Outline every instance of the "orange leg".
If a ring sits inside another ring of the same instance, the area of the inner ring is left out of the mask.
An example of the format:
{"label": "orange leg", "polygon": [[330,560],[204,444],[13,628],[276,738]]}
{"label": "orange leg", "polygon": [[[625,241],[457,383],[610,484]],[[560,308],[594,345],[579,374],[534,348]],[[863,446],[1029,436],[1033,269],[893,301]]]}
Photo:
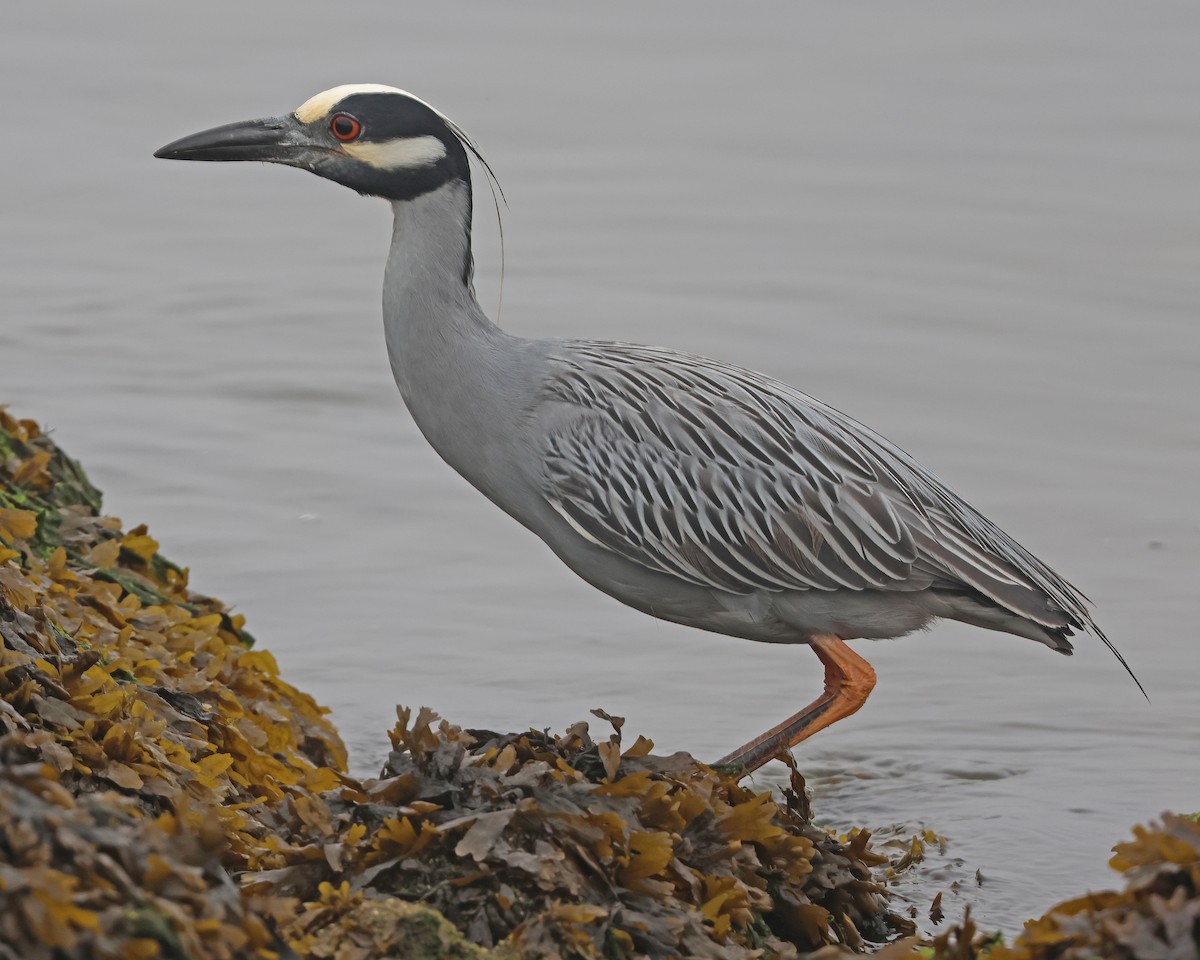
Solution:
{"label": "orange leg", "polygon": [[854,713],[864,704],[875,685],[877,675],[867,661],[855,654],[843,640],[833,635],[817,635],[809,643],[825,667],[825,682],[823,694],[798,713],[718,761],[714,766],[728,766],[740,768],[743,774],[750,773],[820,730]]}

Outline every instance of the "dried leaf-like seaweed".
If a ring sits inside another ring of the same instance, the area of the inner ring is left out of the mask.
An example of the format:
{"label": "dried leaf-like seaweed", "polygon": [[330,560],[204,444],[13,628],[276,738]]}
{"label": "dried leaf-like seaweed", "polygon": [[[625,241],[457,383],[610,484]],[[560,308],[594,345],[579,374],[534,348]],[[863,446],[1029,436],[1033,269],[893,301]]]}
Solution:
{"label": "dried leaf-like seaweed", "polygon": [[[478,944],[511,947],[520,957],[787,957],[828,945],[860,948],[865,937],[879,943],[906,923],[887,913],[883,885],[872,877],[866,833],[843,845],[810,824],[798,771],[782,803],[684,755],[652,756],[644,738],[622,752],[620,719],[596,712],[614,727],[609,737],[595,741],[586,723],[575,724],[562,737],[539,731],[511,734],[463,730],[438,720],[431,712],[401,709],[392,740],[395,748],[381,779],[350,785],[326,797],[336,826],[338,869],[329,866],[329,883],[347,883],[366,894],[400,898],[433,906]],[[320,922],[305,921],[305,935],[291,942],[302,954],[325,933]]]}
{"label": "dried leaf-like seaweed", "polygon": [[189,589],[187,572],[163,558],[149,531],[101,514],[100,496],[80,469],[32,424],[0,412],[0,959],[305,957],[362,960],[378,957],[479,958],[794,957],[800,949],[858,950],[905,927],[889,913],[865,832],[842,843],[814,827],[798,771],[781,801],[752,791],[685,755],[655,756],[644,737],[624,748],[621,719],[596,711],[613,732],[599,740],[580,722],[561,735],[460,730],[427,711],[399,711],[391,758],[381,778],[360,782],[346,775],[344,746],[313,699],[285,684],[272,655],[254,648],[240,617]]}
{"label": "dried leaf-like seaweed", "polygon": [[122,534],[120,521],[100,515],[100,496],[80,469],[28,420],[19,421],[0,409],[0,957],[275,957],[284,946],[277,927],[295,916],[295,904],[269,890],[247,895],[230,875],[271,861],[303,831],[297,804],[313,792],[339,785],[346,757],[343,745],[315,702],[282,681],[269,654],[250,650],[241,622],[218,602],[189,591],[186,572],[162,558],[144,526]]}

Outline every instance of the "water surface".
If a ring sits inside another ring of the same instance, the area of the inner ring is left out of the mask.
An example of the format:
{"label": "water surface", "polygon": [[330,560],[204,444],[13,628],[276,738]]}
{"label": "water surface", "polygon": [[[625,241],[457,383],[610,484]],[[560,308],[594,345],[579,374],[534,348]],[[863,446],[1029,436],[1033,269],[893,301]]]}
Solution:
{"label": "water surface", "polygon": [[[1028,641],[954,625],[865,648],[881,679],[866,709],[798,751],[823,812],[840,822],[933,827],[950,838],[944,881],[966,878],[982,924],[1012,929],[1059,898],[1110,884],[1106,851],[1135,821],[1200,806],[1196,632],[1200,442],[1200,6],[1183,3],[797,6],[607,5],[336,5],[274,0],[253,5],[17,5],[7,12],[0,75],[8,107],[0,181],[0,399],[53,427],[129,524],[147,521],[169,555],[190,564],[194,586],[235,603],[292,680],[331,706],[360,772],[378,767],[396,702],[430,705],[461,725],[562,727],[601,705],[668,750],[715,757],[794,711],[820,688],[817,660],[805,649],[754,645],[653,621],[594,592],[442,465],[416,432],[389,378],[379,316],[379,290],[390,225],[386,206],[288,169],[154,162],[159,144],[214,124],[284,111],[334,83],[372,81],[408,87],[455,117],[483,146],[509,197],[503,324],[515,333],[636,339],[719,356],[774,374],[868,422],[912,452],[1095,599],[1099,617],[1152,694],[1149,706],[1100,643],[1082,637],[1071,660]],[[483,302],[496,302],[499,259],[487,194],[480,192],[478,254]]]}

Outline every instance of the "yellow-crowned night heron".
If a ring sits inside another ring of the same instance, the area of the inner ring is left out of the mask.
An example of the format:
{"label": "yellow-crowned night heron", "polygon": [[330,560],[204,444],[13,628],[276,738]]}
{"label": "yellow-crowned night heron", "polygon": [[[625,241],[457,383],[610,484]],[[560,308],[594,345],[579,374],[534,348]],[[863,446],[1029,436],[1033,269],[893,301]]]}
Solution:
{"label": "yellow-crowned night heron", "polygon": [[897,447],[848,416],[768,376],[699,356],[619,342],[525,339],[507,334],[486,318],[472,290],[470,153],[479,153],[458,127],[426,103],[402,90],[377,85],[347,85],[324,91],[284,116],[226,125],[177,140],[155,153],[162,158],[216,161],[266,161],[298,167],[392,203],[395,220],[383,291],[386,343],[396,383],[419,429],[450,466],[547,544],[568,567],[606,594],[656,617],[746,639],[810,645],[825,666],[825,693],[804,710],[719,761],[752,770],[823,727],[858,710],[875,684],[874,670],[845,644],[846,639],[900,637],[943,617],[1026,637],[1068,655],[1072,631],[1089,630],[1120,656],[1094,622],[1082,594]]}

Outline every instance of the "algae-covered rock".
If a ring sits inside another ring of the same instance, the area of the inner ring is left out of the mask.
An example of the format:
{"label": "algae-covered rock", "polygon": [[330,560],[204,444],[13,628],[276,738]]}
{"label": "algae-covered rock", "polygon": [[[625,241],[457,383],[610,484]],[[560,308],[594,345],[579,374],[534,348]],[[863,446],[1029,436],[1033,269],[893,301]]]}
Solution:
{"label": "algae-covered rock", "polygon": [[220,603],[187,590],[187,572],[164,560],[144,528],[122,531],[120,521],[100,514],[100,497],[81,470],[28,421],[18,421],[0,409],[0,802],[0,955],[15,957],[215,958],[278,955],[277,925],[294,915],[294,905],[271,895],[247,896],[232,876],[271,861],[302,824],[292,803],[336,784],[345,763],[345,748],[315,702],[280,679],[271,655],[249,649],[249,637]]}
{"label": "algae-covered rock", "polygon": [[427,712],[400,711],[391,760],[380,778],[360,782],[346,774],[344,748],[320,706],[282,680],[271,654],[253,648],[240,617],[188,589],[187,572],[162,557],[148,531],[102,515],[100,496],[80,469],[29,421],[0,412],[0,959],[324,957],[332,959],[481,957],[787,957],[822,946],[856,951],[905,927],[889,913],[864,832],[843,845],[812,826],[799,773],[782,800],[753,791],[683,754],[656,758],[644,738],[623,747],[619,719],[600,714],[615,729],[597,741],[582,722],[560,736],[460,730]]}
{"label": "algae-covered rock", "polygon": [[350,894],[348,882],[338,889],[323,885],[321,902],[307,909],[296,926],[313,931],[304,935],[301,945],[304,956],[322,960],[365,960],[377,957],[401,957],[407,960],[480,960],[516,960],[518,955],[510,948],[488,951],[468,942],[443,916],[428,908],[398,898],[368,899]]}

